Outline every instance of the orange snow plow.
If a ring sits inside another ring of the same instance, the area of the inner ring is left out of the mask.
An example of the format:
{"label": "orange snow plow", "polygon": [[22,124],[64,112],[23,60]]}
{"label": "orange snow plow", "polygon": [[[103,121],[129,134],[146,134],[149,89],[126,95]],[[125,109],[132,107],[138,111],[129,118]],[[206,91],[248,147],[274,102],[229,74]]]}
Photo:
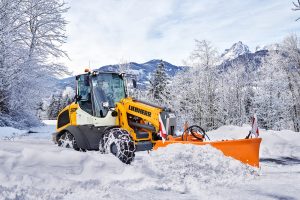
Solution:
{"label": "orange snow plow", "polygon": [[225,156],[228,156],[255,167],[259,167],[259,151],[261,140],[261,138],[241,139],[233,140],[211,141],[213,142],[208,141],[203,142],[194,140],[186,141],[181,140],[181,137],[175,137],[169,136],[169,140],[167,140],[164,142],[160,141],[162,140],[156,142],[156,144],[153,149],[155,150],[161,147],[165,147],[170,144],[174,144],[178,143],[183,144],[204,145],[210,145],[222,151]]}
{"label": "orange snow plow", "polygon": [[170,144],[174,144],[178,143],[182,144],[205,145],[210,145],[223,152],[224,155],[231,157],[244,163],[255,167],[259,167],[259,153],[260,145],[262,138],[249,138],[249,135],[244,139],[227,140],[215,141],[205,141],[205,138],[209,139],[209,138],[201,127],[197,126],[193,126],[189,127],[185,123],[185,130],[182,135],[178,137],[174,137],[170,135],[168,136],[167,140],[163,141],[161,140],[157,141],[153,149],[156,150],[161,147],[165,147]]}

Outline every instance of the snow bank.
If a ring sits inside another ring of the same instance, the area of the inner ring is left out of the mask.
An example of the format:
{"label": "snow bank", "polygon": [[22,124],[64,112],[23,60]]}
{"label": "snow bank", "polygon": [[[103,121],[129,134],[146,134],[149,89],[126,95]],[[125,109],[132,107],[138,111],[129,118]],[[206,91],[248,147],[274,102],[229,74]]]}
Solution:
{"label": "snow bank", "polygon": [[182,193],[189,192],[193,192],[193,193],[205,190],[211,187],[215,187],[220,186],[224,187],[229,186],[238,182],[242,182],[253,176],[257,175],[257,169],[245,165],[238,161],[228,157],[224,156],[222,152],[208,145],[203,146],[189,145],[173,144],[163,148],[161,148],[156,151],[151,152],[150,157],[145,157],[144,160],[145,163],[143,167],[148,169],[160,179],[158,187],[167,190],[174,190]]}
{"label": "snow bank", "polygon": [[[0,170],[0,194],[9,198],[34,199],[42,197],[48,199],[64,198],[69,199],[76,197],[80,199],[85,199],[87,190],[92,194],[99,195],[96,197],[108,197],[127,199],[119,195],[124,191],[131,193],[149,191],[165,191],[203,195],[205,190],[211,187],[221,186],[226,187],[238,182],[242,182],[246,179],[253,176],[254,169],[244,165],[237,161],[226,157],[219,151],[209,146],[178,145],[178,144],[171,145],[148,154],[144,152],[139,155],[132,165],[126,165],[122,163],[113,155],[103,155],[96,152],[79,152],[69,149],[60,148],[45,141],[41,143],[30,143],[30,140],[22,141],[1,141],[0,158],[1,167]],[[116,190],[120,191],[114,195],[110,194]]]}
{"label": "snow bank", "polygon": [[99,190],[104,187],[109,187],[113,182],[114,177],[123,172],[125,166],[112,155],[102,155],[97,152],[78,152],[71,149],[65,149],[52,145],[47,142],[39,143],[30,143],[30,141],[1,141],[0,160],[1,165],[0,172],[0,200],[2,196],[14,199],[60,199],[73,193],[79,191],[87,191],[92,184]]}
{"label": "snow bank", "polygon": [[15,128],[9,127],[0,127],[0,139],[12,139],[18,136],[26,134],[29,131],[24,130],[20,130]]}
{"label": "snow bank", "polygon": [[[211,199],[272,199],[276,198],[297,199],[300,184],[299,163],[289,163],[282,165],[275,162],[263,161],[259,170],[242,164],[238,161],[225,156],[218,150],[208,145],[204,146],[184,145],[175,144],[150,152],[137,152],[135,161],[130,165],[123,164],[114,155],[103,155],[98,152],[79,152],[71,149],[59,148],[51,142],[51,134],[55,129],[54,124],[33,129],[38,132],[18,137],[13,140],[0,140],[0,200],[5,199],[107,199]],[[289,131],[278,132],[261,130],[261,135],[263,142],[261,146],[261,153],[264,158],[275,158],[279,160],[283,157],[294,156],[295,160],[299,159],[299,144],[300,134]],[[208,133],[211,138],[239,138],[247,134],[249,127],[241,127],[227,126]],[[6,129],[11,133],[19,130],[11,129]]]}
{"label": "snow bank", "polygon": [[30,128],[29,130],[22,130],[11,127],[0,127],[0,140],[17,140],[22,138],[25,139],[30,138],[41,139],[41,138],[50,140],[51,138],[51,133],[55,132],[56,122],[56,120],[43,120],[44,126]]}

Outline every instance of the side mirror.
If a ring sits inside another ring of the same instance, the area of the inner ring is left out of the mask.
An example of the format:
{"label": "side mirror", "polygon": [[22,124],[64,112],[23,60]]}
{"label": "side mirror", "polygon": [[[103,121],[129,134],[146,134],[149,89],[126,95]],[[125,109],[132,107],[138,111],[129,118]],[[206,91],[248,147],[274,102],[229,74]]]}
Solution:
{"label": "side mirror", "polygon": [[75,95],[75,101],[76,103],[82,99],[82,96],[80,95]]}
{"label": "side mirror", "polygon": [[133,87],[136,88],[137,88],[137,83],[135,79],[132,79]]}

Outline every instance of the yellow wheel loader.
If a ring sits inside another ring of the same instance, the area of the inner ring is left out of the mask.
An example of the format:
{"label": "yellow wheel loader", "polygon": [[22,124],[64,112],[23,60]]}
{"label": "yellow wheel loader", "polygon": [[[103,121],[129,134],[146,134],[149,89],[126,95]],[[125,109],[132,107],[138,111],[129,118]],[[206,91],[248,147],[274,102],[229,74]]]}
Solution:
{"label": "yellow wheel loader", "polygon": [[[105,72],[93,71],[76,76],[77,87],[76,92],[75,101],[62,110],[57,117],[57,127],[56,131],[53,135],[54,142],[61,146],[83,151],[90,150],[96,150],[102,153],[112,153],[124,163],[129,164],[133,161],[136,152],[154,150],[174,143],[187,144],[204,145],[209,144],[223,152],[225,156],[230,156],[247,164],[258,167],[259,165],[259,149],[261,138],[253,138],[247,137],[246,139],[219,141],[208,141],[209,138],[203,129],[198,126],[185,127],[184,133],[180,136],[175,136],[176,119],[175,114],[169,109],[131,98],[127,96],[127,91],[125,74],[121,74],[112,72]],[[133,85],[137,84],[133,79]]]}

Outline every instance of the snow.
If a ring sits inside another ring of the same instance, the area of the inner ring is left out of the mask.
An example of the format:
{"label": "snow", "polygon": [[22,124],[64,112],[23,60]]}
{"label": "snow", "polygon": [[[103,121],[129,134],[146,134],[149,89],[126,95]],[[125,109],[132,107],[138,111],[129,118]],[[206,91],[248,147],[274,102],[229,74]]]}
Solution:
{"label": "snow", "polygon": [[[261,156],[262,160],[260,170],[243,164],[231,158],[225,156],[219,151],[208,145],[203,146],[185,145],[176,144],[150,152],[137,152],[135,161],[130,165],[123,164],[115,156],[107,154],[103,155],[96,151],[84,152],[79,152],[69,149],[57,147],[51,140],[51,133],[55,131],[55,121],[47,121],[47,126],[32,129],[29,135],[27,131],[14,129],[7,127],[0,127],[0,189],[0,199],[299,199],[300,181],[300,147],[297,143],[300,138],[300,134],[290,131],[269,131],[261,130],[260,135],[263,139],[261,147]],[[246,136],[250,128],[246,125],[242,127],[232,126],[224,126],[208,133],[211,139],[238,138]]]}
{"label": "snow", "polygon": [[0,138],[4,139],[8,139],[19,135],[25,134],[29,131],[24,130],[20,130],[15,128],[9,127],[0,127]]}
{"label": "snow", "polygon": [[150,158],[146,158],[147,167],[151,169],[155,169],[157,174],[161,178],[160,182],[165,190],[174,190],[183,193],[190,192],[192,193],[198,189],[205,190],[211,187],[222,186],[231,186],[236,183],[243,181],[255,174],[257,169],[244,165],[238,161],[224,156],[222,152],[208,145],[201,147],[193,145],[188,145],[174,144],[164,148],[159,149],[150,154]]}

